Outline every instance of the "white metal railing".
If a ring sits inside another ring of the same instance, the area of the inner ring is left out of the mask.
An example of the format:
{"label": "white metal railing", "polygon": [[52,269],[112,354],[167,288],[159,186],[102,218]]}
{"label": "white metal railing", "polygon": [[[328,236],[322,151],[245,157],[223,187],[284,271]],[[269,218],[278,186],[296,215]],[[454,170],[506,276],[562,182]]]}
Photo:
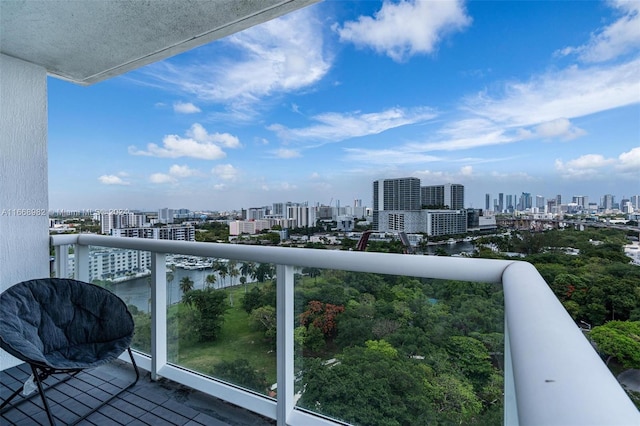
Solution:
{"label": "white metal railing", "polygon": [[[90,234],[51,236],[51,243],[56,249],[56,276],[66,276],[68,246],[75,245],[76,279],[88,280],[88,249],[90,245],[148,251],[152,252],[152,329],[151,356],[136,355],[141,367],[150,371],[153,379],[162,376],[276,420],[279,425],[329,425],[337,422],[294,407],[294,343],[293,338],[294,316],[294,267],[307,267],[476,282],[502,283],[505,301],[505,377],[504,418],[506,425],[587,425],[591,424],[622,425],[640,424],[640,414],[626,394],[532,264],[519,261],[320,250],[110,237]],[[167,363],[166,316],[167,305],[165,265],[165,254],[182,254],[275,264],[277,268],[277,340],[276,357],[278,392],[277,401],[251,393]]]}

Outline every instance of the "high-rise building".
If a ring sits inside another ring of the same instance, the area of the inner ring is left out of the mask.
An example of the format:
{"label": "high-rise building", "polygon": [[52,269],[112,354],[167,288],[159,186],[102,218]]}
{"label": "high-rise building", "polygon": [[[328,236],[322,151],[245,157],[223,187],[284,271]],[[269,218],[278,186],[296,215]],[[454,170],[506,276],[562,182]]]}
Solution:
{"label": "high-rise building", "polygon": [[536,208],[538,208],[540,210],[544,210],[545,208],[545,197],[540,195],[536,195]]}
{"label": "high-rise building", "polygon": [[378,180],[373,182],[373,225],[374,229],[378,230],[378,215],[380,211],[391,210],[405,210],[409,211],[421,209],[421,195],[420,180],[417,178],[410,177],[406,178],[388,179]]}
{"label": "high-rise building", "polygon": [[505,207],[504,206],[504,195],[503,193],[499,193],[498,198],[498,212],[503,212]]}
{"label": "high-rise building", "polygon": [[111,212],[100,214],[101,229],[101,233],[109,235],[113,229],[119,229],[132,227],[143,226],[144,219],[144,215],[131,213],[116,213]]}
{"label": "high-rise building", "polygon": [[295,206],[291,206],[287,207],[287,219],[294,220],[296,221],[297,227],[311,227],[316,226],[317,218],[317,209],[314,207],[310,207],[306,205],[299,205]]}
{"label": "high-rise building", "polygon": [[284,203],[273,203],[271,214],[272,217],[279,217],[284,218],[286,212]]}
{"label": "high-rise building", "polygon": [[576,196],[572,196],[572,202],[585,209],[587,208],[589,204],[588,200],[588,196],[580,195]]}
{"label": "high-rise building", "polygon": [[445,184],[444,187],[445,187],[444,194],[445,195],[444,204],[447,207],[452,210],[460,210],[464,209],[464,186],[460,184]]}
{"label": "high-rise building", "polygon": [[450,184],[425,186],[420,189],[422,202],[422,206],[426,206],[432,208],[444,208],[452,210],[459,210],[464,209],[464,186],[460,184]]}
{"label": "high-rise building", "polygon": [[167,208],[163,208],[158,210],[158,222],[164,224],[172,224],[174,221],[174,210],[172,209]]}
{"label": "high-rise building", "polygon": [[631,203],[630,199],[623,198],[620,202],[619,205],[619,209],[624,213],[632,213],[634,210],[631,204]]}
{"label": "high-rise building", "polygon": [[444,185],[433,185],[431,186],[425,186],[420,188],[421,194],[421,202],[422,206],[426,206],[428,208],[444,208]]}
{"label": "high-rise building", "polygon": [[614,195],[610,194],[605,194],[602,201],[602,206],[604,210],[612,210],[614,207]]}
{"label": "high-rise building", "polygon": [[531,209],[532,207],[532,198],[531,193],[529,193],[523,192],[520,197],[520,199],[518,203],[518,210],[520,211],[524,211],[527,209]]}
{"label": "high-rise building", "polygon": [[485,210],[490,210],[490,198],[491,198],[489,193],[488,193],[486,194],[485,195]]}
{"label": "high-rise building", "polygon": [[249,208],[247,212],[247,220],[261,220],[268,216],[269,212],[269,207],[263,206],[264,207],[259,207]]}

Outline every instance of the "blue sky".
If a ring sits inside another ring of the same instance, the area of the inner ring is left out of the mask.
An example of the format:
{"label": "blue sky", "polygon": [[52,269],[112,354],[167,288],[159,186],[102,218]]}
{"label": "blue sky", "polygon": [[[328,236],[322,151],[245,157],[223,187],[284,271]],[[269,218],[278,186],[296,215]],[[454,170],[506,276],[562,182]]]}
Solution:
{"label": "blue sky", "polygon": [[483,208],[485,195],[529,193],[546,197],[584,195],[596,203],[607,192],[619,199],[640,193],[640,3],[636,1],[599,2],[595,1],[326,1],[185,53],[87,88],[49,78],[49,169],[50,209],[154,209],[165,207],[224,211],[288,201],[348,205],[356,198],[371,206],[373,180],[409,176],[420,178],[423,185],[464,183],[467,207]]}

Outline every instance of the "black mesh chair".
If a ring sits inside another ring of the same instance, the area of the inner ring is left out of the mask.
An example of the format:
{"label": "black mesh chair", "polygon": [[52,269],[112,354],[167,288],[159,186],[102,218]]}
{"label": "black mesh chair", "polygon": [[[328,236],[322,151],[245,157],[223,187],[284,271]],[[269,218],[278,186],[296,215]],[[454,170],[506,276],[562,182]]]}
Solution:
{"label": "black mesh chair", "polygon": [[[56,425],[48,403],[43,382],[51,375],[65,374],[65,379],[56,383],[64,382],[84,370],[108,363],[119,357],[124,351],[128,351],[135,373],[135,380],[121,388],[109,398],[74,422],[79,422],[137,382],[139,374],[130,346],[134,330],[133,319],[125,304],[118,296],[99,286],[70,279],[49,278],[26,281],[12,286],[0,295],[0,348],[28,364],[32,370],[33,378],[50,423]],[[24,389],[24,385],[1,404],[0,413]]]}

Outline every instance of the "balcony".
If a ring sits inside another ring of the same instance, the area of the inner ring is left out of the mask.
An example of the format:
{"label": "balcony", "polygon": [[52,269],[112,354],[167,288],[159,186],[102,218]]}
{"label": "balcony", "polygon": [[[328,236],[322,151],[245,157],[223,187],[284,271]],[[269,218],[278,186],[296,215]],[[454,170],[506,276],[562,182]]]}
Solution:
{"label": "balcony", "polygon": [[[89,279],[88,262],[89,246],[109,247],[150,251],[152,262],[150,284],[151,337],[149,353],[136,352],[136,361],[155,381],[164,378],[231,403],[284,425],[326,425],[343,423],[325,415],[297,406],[294,329],[296,322],[294,303],[295,272],[304,267],[425,278],[501,284],[504,295],[504,423],[509,425],[520,424],[609,424],[637,424],[640,415],[621,387],[532,265],[525,262],[497,260],[282,248],[124,238],[82,234],[53,236],[50,241],[56,250],[55,275],[68,276],[66,253],[71,245],[75,248],[75,277],[84,281]],[[275,355],[277,391],[276,397],[255,392],[177,364],[168,350],[168,304],[166,265],[167,254],[196,256],[271,264],[275,265],[277,332]]]}
{"label": "balcony", "polygon": [[[326,425],[340,422],[296,405],[294,288],[297,268],[305,267],[426,278],[502,284],[505,302],[504,311],[504,423],[509,424],[639,424],[638,412],[532,265],[520,262],[271,248],[115,238],[83,234],[70,236],[56,236],[51,240],[57,251],[56,276],[67,276],[66,247],[75,246],[76,278],[89,279],[89,246],[124,248],[151,252],[152,265],[148,298],[150,307],[149,348],[136,353],[137,360],[159,387],[164,379],[223,400],[284,425]],[[217,0],[205,2],[70,2],[53,1],[1,2],[0,96],[3,102],[0,117],[0,238],[0,291],[16,282],[48,275],[48,230],[47,75],[85,85],[101,81],[313,3],[315,0]],[[167,295],[165,260],[168,253],[267,263],[276,265],[277,333],[274,360],[277,397],[261,394],[179,365],[169,350],[168,334],[171,297]],[[7,371],[13,361],[0,352],[0,369]],[[147,37],[147,32],[167,37]]]}

